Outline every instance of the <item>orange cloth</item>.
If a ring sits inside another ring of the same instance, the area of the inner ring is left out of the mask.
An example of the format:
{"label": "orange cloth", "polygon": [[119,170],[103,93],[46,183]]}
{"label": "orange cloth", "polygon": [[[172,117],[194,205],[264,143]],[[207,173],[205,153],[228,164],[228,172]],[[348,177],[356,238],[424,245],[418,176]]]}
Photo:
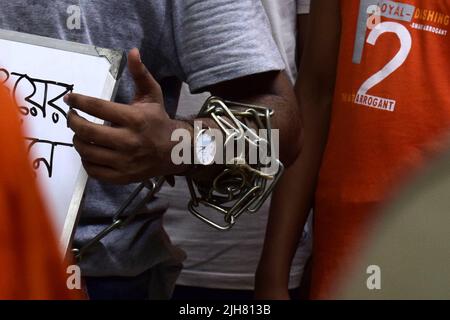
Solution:
{"label": "orange cloth", "polygon": [[[364,250],[364,237],[377,216],[375,209],[390,196],[416,171],[429,159],[431,154],[437,150],[436,143],[450,128],[450,0],[409,0],[395,1],[361,0],[355,1],[342,0],[340,4],[342,27],[338,71],[328,144],[324,156],[316,197],[314,240],[314,255],[311,298],[331,298],[336,287],[344,280],[347,272],[351,272],[352,257]],[[367,10],[369,5],[379,5],[381,23],[374,27],[377,21],[368,17]]]}
{"label": "orange cloth", "polygon": [[65,299],[81,297],[79,292],[68,290],[66,286],[67,277],[54,234],[46,214],[45,209],[38,192],[36,183],[27,154],[24,140],[21,134],[17,108],[4,88],[0,86],[0,299]]}

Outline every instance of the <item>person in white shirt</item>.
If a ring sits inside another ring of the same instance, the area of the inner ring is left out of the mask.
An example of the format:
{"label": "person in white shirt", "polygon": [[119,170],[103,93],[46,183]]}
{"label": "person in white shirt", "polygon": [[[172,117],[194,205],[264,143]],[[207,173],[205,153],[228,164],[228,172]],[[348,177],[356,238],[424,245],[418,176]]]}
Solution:
{"label": "person in white shirt", "polygon": [[[253,295],[255,274],[263,245],[270,203],[269,198],[259,212],[252,215],[246,214],[242,215],[231,231],[219,231],[198,220],[187,211],[186,206],[190,198],[184,178],[177,178],[175,188],[164,187],[157,196],[169,199],[170,207],[164,217],[164,225],[173,243],[185,251],[187,256],[173,296],[174,299],[206,299],[210,300],[231,299],[252,299]],[[303,34],[297,34],[297,23],[304,25],[302,21],[306,20],[309,12],[309,0],[285,0],[281,1],[261,0],[271,23],[273,36],[286,66],[285,72],[294,85],[297,75],[297,57],[301,54]],[[311,224],[307,224],[295,258],[292,265],[290,280],[290,289],[294,290],[299,288],[301,281],[304,267],[309,258],[312,249]],[[184,117],[198,113],[208,94],[191,95],[186,84],[182,89],[177,116]],[[307,33],[305,28],[302,33]]]}

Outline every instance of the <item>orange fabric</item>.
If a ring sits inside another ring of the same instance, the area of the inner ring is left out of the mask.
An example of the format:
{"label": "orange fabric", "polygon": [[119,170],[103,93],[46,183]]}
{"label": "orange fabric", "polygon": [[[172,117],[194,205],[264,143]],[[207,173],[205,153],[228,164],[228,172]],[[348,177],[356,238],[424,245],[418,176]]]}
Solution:
{"label": "orange fabric", "polygon": [[11,100],[4,87],[0,87],[0,299],[59,299],[80,298],[79,292],[67,290],[65,268],[59,253],[55,236],[46,215],[45,209],[37,190],[35,179],[28,159],[24,140],[21,134],[17,108]]}
{"label": "orange fabric", "polygon": [[[340,0],[342,28],[338,71],[328,144],[324,156],[316,197],[314,252],[312,283],[312,298],[330,298],[337,287],[345,278],[345,274],[351,270],[352,257],[363,249],[364,236],[377,216],[375,209],[428,160],[431,154],[437,150],[436,143],[450,128],[450,0],[420,0],[385,1],[371,0]],[[367,25],[367,13],[368,5],[380,4],[381,22],[373,29],[376,20],[369,19],[371,30]]]}

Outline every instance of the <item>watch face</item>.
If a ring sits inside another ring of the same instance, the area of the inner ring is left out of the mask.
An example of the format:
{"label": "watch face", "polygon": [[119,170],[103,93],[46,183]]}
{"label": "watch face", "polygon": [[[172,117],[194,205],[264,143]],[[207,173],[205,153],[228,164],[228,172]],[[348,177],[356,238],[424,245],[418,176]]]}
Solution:
{"label": "watch face", "polygon": [[216,148],[215,137],[208,132],[208,130],[202,130],[198,135],[195,142],[195,151],[196,157],[200,164],[204,165],[208,165],[213,164],[216,153]]}

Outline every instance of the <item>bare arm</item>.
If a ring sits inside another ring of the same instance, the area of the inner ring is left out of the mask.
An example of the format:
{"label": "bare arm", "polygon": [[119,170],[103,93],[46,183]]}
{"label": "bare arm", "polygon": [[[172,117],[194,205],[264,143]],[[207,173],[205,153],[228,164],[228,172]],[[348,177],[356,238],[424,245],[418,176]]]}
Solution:
{"label": "bare arm", "polygon": [[262,299],[287,299],[290,267],[303,231],[304,225],[313,202],[317,178],[327,138],[330,113],[334,90],[339,45],[340,25],[339,0],[314,0],[312,4],[310,19],[309,34],[302,60],[296,91],[300,107],[300,112],[304,122],[304,143],[302,152],[293,165],[286,172],[273,195],[271,209],[263,252],[256,276],[256,297]]}
{"label": "bare arm", "polygon": [[274,115],[271,120],[273,129],[279,129],[280,133],[280,159],[286,167],[291,165],[297,157],[301,148],[302,143],[301,134],[302,127],[300,113],[297,107],[297,101],[291,85],[285,73],[283,72],[267,72],[269,73],[258,74],[230,81],[211,87],[206,90],[213,94],[226,99],[234,101],[269,107],[274,110]]}
{"label": "bare arm", "polygon": [[[182,173],[193,168],[191,164],[176,165],[171,158],[171,150],[178,143],[170,140],[173,130],[181,128],[193,132],[192,126],[184,121],[170,119],[164,107],[163,94],[159,85],[142,62],[138,50],[134,49],[129,54],[128,67],[135,83],[136,93],[131,106],[102,100],[77,94],[66,95],[65,101],[72,107],[114,124],[112,127],[95,124],[83,118],[73,109],[69,114],[69,126],[74,132],[74,145],[81,157],[84,166],[89,175],[102,181],[123,184],[134,182],[140,182],[152,177]],[[280,160],[287,165],[291,164],[299,153],[301,145],[301,127],[295,95],[284,73],[280,72],[266,72],[221,83],[206,89],[221,98],[270,107],[275,111],[272,128],[280,130]],[[212,166],[202,169],[196,169],[213,173],[218,169]]]}
{"label": "bare arm", "polygon": [[297,41],[296,64],[300,67],[302,57],[304,53],[305,46],[308,34],[309,34],[310,14],[300,14],[298,15],[297,16]]}

